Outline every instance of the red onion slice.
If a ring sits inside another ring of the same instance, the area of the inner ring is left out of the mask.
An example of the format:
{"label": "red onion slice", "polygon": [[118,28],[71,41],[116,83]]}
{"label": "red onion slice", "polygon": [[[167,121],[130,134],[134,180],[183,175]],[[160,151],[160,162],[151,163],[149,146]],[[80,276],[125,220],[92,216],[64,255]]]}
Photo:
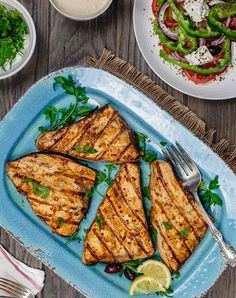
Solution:
{"label": "red onion slice", "polygon": [[174,59],[178,61],[185,62],[186,64],[187,60],[185,59],[186,58],[181,56],[177,53],[179,52],[174,51],[176,52],[171,53],[169,56],[173,59]]}
{"label": "red onion slice", "polygon": [[199,38],[199,47],[201,47],[205,45],[206,43],[206,42],[205,38]]}
{"label": "red onion slice", "polygon": [[224,42],[226,37],[224,36],[226,35],[222,35],[220,38],[211,42],[211,45],[215,46],[219,46],[220,45]]}
{"label": "red onion slice", "polygon": [[224,1],[218,0],[213,0],[207,5],[211,6],[222,3],[226,3]]}
{"label": "red onion slice", "polygon": [[158,22],[160,27],[162,31],[166,36],[172,40],[176,41],[178,38],[178,34],[172,32],[165,24],[164,19],[166,10],[169,8],[169,5],[166,1],[161,7],[159,11],[158,18]]}

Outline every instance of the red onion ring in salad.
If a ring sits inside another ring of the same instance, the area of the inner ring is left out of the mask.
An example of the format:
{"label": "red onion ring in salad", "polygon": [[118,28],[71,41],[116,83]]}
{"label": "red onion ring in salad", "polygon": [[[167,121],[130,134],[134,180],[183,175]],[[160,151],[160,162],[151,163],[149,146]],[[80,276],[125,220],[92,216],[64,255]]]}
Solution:
{"label": "red onion ring in salad", "polygon": [[[226,37],[223,33],[222,36],[218,39],[211,42],[211,45],[218,46],[222,44],[225,40]],[[226,27],[229,27],[230,23],[231,23],[231,19],[233,18],[229,17],[228,17],[225,24]]]}
{"label": "red onion ring in salad", "polygon": [[224,1],[218,0],[213,0],[207,5],[211,6],[222,3],[226,3]]}
{"label": "red onion ring in salad", "polygon": [[176,52],[171,53],[169,56],[173,59],[174,59],[178,61],[185,62],[186,64],[187,60],[185,59],[186,58],[181,56],[177,53],[179,52],[174,51]]}
{"label": "red onion ring in salad", "polygon": [[158,22],[160,27],[162,31],[166,36],[172,40],[176,41],[178,38],[178,34],[172,32],[165,24],[165,18],[164,20],[166,10],[169,8],[169,5],[166,1],[161,7],[159,11],[158,18]]}

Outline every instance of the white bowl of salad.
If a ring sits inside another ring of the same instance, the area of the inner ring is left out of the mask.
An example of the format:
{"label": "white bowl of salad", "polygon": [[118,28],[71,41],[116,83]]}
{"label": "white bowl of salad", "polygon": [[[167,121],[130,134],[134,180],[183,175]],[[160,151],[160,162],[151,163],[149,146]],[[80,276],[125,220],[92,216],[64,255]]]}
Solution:
{"label": "white bowl of salad", "polygon": [[[0,0],[0,75],[0,79],[5,79],[12,76],[21,70],[29,61],[33,54],[35,48],[36,40],[36,33],[34,23],[30,15],[24,6],[15,0]],[[4,22],[1,23],[1,20],[4,20]]]}
{"label": "white bowl of salad", "polygon": [[137,42],[144,57],[150,66],[162,79],[175,88],[185,93],[198,97],[209,99],[221,99],[232,98],[236,96],[236,86],[235,82],[236,76],[236,1],[208,0],[136,0],[134,8],[134,25]]}

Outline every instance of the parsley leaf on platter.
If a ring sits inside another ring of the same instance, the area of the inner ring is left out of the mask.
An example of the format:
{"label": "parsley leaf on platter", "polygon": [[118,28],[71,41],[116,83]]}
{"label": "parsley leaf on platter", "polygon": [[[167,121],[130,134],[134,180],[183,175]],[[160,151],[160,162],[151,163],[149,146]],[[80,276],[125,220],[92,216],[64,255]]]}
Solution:
{"label": "parsley leaf on platter", "polygon": [[219,177],[217,176],[216,175],[214,179],[210,181],[209,185],[207,186],[206,182],[202,180],[202,181],[199,186],[198,190],[199,196],[202,201],[203,202],[207,204],[207,208],[208,208],[212,205],[217,205],[222,206],[223,204],[223,202],[219,195],[213,191],[219,189],[220,185],[219,184]]}
{"label": "parsley leaf on platter", "polygon": [[46,199],[49,195],[50,191],[50,187],[48,187],[44,186],[37,182],[29,178],[26,178],[25,181],[27,183],[31,183],[33,191],[34,194],[39,196],[44,199]]}
{"label": "parsley leaf on platter", "polygon": [[96,222],[99,228],[100,231],[102,228],[104,217],[102,216],[97,216],[96,218]]}
{"label": "parsley leaf on platter", "polygon": [[180,278],[181,276],[180,272],[174,272],[172,276],[172,280],[176,280]]}
{"label": "parsley leaf on platter", "polygon": [[121,277],[126,269],[128,269],[133,272],[137,274],[141,274],[137,271],[137,267],[142,264],[144,263],[141,261],[129,261],[131,262],[126,262],[121,265],[121,272],[119,274],[120,278]]}
{"label": "parsley leaf on platter", "polygon": [[73,241],[78,241],[79,244],[82,240],[82,239],[79,235],[78,237],[79,230],[77,230],[69,239],[65,244],[66,245],[67,245]]}
{"label": "parsley leaf on platter", "polygon": [[143,194],[149,201],[150,199],[150,190],[149,186],[143,186],[142,189]]}
{"label": "parsley leaf on platter", "polygon": [[169,297],[173,297],[172,294],[173,294],[173,290],[170,288],[168,289],[165,290],[167,291],[161,291],[156,293],[157,295]]}
{"label": "parsley leaf on platter", "polygon": [[157,153],[155,151],[149,150],[147,148],[146,143],[149,139],[145,134],[138,132],[135,133],[136,137],[139,142],[139,147],[143,154],[142,160],[144,160],[146,162],[151,162],[157,159]]}
{"label": "parsley leaf on platter", "polygon": [[168,144],[166,141],[161,141],[160,144],[163,148],[164,147]]}

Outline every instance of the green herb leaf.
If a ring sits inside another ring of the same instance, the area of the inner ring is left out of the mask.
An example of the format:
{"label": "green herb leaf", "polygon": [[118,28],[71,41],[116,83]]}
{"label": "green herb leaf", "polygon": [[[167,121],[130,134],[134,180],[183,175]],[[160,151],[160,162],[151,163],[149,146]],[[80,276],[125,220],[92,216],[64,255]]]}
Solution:
{"label": "green herb leaf", "polygon": [[65,244],[66,245],[67,245],[73,241],[78,241],[79,244],[82,240],[82,239],[79,235],[78,237],[79,230],[75,232],[69,239]]}
{"label": "green herb leaf", "polygon": [[90,105],[84,106],[77,105],[80,103],[84,105],[88,102],[89,97],[87,96],[87,92],[85,88],[80,86],[76,86],[76,84],[73,79],[72,76],[68,76],[68,78],[61,76],[57,76],[59,77],[54,78],[54,82],[53,87],[55,91],[58,86],[61,86],[64,91],[68,94],[75,96],[75,104],[70,104],[68,108],[62,108],[58,109],[54,106],[50,106],[46,108],[45,112],[44,112],[46,120],[50,121],[50,125],[48,128],[44,127],[40,127],[38,128],[40,132],[44,132],[49,130],[53,130],[64,127],[65,125],[74,123],[78,118],[86,116],[98,108]]}
{"label": "green herb leaf", "polygon": [[165,147],[168,143],[165,141],[161,141],[160,144],[161,146]]}
{"label": "green herb leaf", "polygon": [[158,232],[157,231],[151,223],[151,232],[155,240],[156,242],[157,240]]}
{"label": "green herb leaf", "polygon": [[215,189],[216,191],[219,187],[219,180],[218,182],[219,177],[217,176],[216,175],[214,179],[210,181],[209,185],[207,186],[206,182],[202,180],[202,181],[199,186],[198,190],[199,196],[202,201],[202,202],[206,203],[207,208],[208,208],[212,205],[217,205],[222,206],[223,204],[223,202],[219,195],[214,192]]}
{"label": "green herb leaf", "polygon": [[58,217],[57,222],[57,227],[60,228],[64,225],[65,221],[64,218],[60,217]]}
{"label": "green herb leaf", "polygon": [[220,188],[219,187],[219,182],[218,181],[219,177],[218,176],[214,176],[216,177],[211,181],[210,180],[209,186],[209,190],[212,190]]}
{"label": "green herb leaf", "polygon": [[102,228],[104,217],[102,216],[97,216],[96,218],[96,222],[99,228],[100,231]]}
{"label": "green herb leaf", "polygon": [[147,150],[146,142],[149,140],[147,136],[145,134],[138,132],[135,133],[136,137],[139,142],[139,146],[140,150],[144,153],[142,159],[147,162],[151,162],[157,159],[157,154],[156,152],[151,150]]}
{"label": "green herb leaf", "polygon": [[142,264],[144,263],[141,261],[137,261],[139,260],[135,261],[126,262],[121,265],[122,269],[122,273],[123,272],[127,269],[128,269],[133,272],[137,274],[141,274],[137,271],[137,267]]}
{"label": "green herb leaf", "polygon": [[117,168],[116,166],[112,164],[107,164],[109,165],[105,165],[108,171],[106,180],[105,180],[109,187],[113,182],[113,179],[111,177],[112,171],[116,170]]}
{"label": "green herb leaf", "polygon": [[147,162],[151,162],[157,159],[157,153],[155,151],[147,150],[144,152],[144,157],[143,155],[142,159]]}
{"label": "green herb leaf", "polygon": [[186,228],[181,231],[179,233],[178,231],[178,235],[183,239],[187,238],[189,231],[190,233],[190,228]]}
{"label": "green herb leaf", "polygon": [[22,54],[22,52],[25,46],[25,35],[28,34],[29,30],[28,26],[23,17],[21,13],[15,9],[9,9],[4,5],[0,3],[0,71],[1,69],[5,70],[5,67],[9,64],[11,68],[13,62],[18,54]]}
{"label": "green herb leaf", "polygon": [[29,178],[26,178],[25,181],[27,183],[31,183],[33,191],[34,194],[39,196],[44,199],[45,199],[49,196],[50,192],[50,188],[42,185],[39,183]]}
{"label": "green herb leaf", "polygon": [[149,186],[143,186],[142,189],[143,194],[146,198],[150,200],[150,190]]}
{"label": "green herb leaf", "polygon": [[174,227],[173,226],[171,223],[167,222],[162,222],[163,226],[168,230],[170,230]]}
{"label": "green herb leaf", "polygon": [[173,297],[172,294],[173,294],[173,290],[170,288],[165,291],[161,291],[156,293],[157,295],[169,297]]}
{"label": "green herb leaf", "polygon": [[176,280],[180,278],[181,276],[180,272],[175,272],[174,274],[173,272],[172,279],[172,280]]}
{"label": "green herb leaf", "polygon": [[99,170],[98,169],[96,179],[96,183],[94,184],[98,185],[104,182],[106,179],[107,178],[105,173]]}
{"label": "green herb leaf", "polygon": [[77,144],[75,148],[76,152],[86,154],[93,154],[97,153],[97,150],[94,148],[90,147],[90,144],[87,144],[82,147],[84,148],[81,148],[80,144]]}

